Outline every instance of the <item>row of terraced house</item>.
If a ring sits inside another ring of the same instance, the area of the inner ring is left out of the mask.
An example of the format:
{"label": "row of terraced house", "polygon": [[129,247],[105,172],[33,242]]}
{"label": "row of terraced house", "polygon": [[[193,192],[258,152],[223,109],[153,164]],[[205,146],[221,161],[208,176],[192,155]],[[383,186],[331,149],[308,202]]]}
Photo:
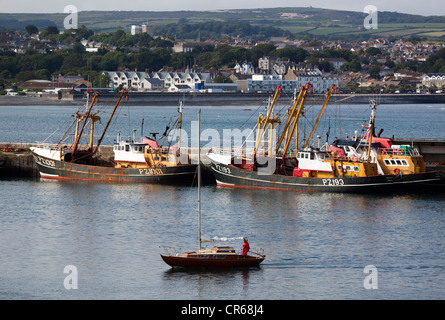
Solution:
{"label": "row of terraced house", "polygon": [[152,91],[175,92],[205,91],[210,92],[224,91],[239,92],[267,92],[274,91],[279,84],[285,92],[292,93],[299,89],[304,85],[309,82],[313,85],[313,91],[321,93],[326,92],[333,85],[338,86],[338,78],[323,74],[319,69],[311,69],[298,70],[289,69],[287,73],[283,75],[276,74],[270,75],[266,75],[260,74],[241,77],[234,73],[227,75],[233,83],[213,83],[213,73],[175,72],[156,72],[152,73],[132,71],[107,71],[103,73],[110,78],[110,88],[123,88],[128,90],[141,92]]}
{"label": "row of terraced house", "polygon": [[212,78],[210,73],[170,72],[156,72],[152,73],[132,71],[127,71],[123,72],[119,71],[105,71],[104,74],[110,78],[110,87],[115,88],[123,88],[136,91],[160,91],[177,92],[186,89],[196,88],[199,83],[198,87],[203,84],[212,82]]}

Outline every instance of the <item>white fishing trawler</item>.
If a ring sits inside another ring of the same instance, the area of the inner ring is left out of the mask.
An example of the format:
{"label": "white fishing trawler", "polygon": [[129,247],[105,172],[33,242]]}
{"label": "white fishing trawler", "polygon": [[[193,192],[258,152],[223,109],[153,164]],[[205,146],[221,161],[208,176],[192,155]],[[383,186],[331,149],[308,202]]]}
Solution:
{"label": "white fishing trawler", "polygon": [[[110,161],[97,156],[99,148],[109,125],[122,99],[126,94],[126,90],[119,94],[118,100],[96,145],[94,145],[94,123],[100,120],[97,112],[93,113],[93,107],[98,98],[97,92],[93,97],[91,104],[86,112],[77,112],[72,127],[75,123],[74,140],[72,144],[43,145],[38,147],[32,147],[31,149],[41,177],[47,179],[72,180],[82,180],[116,182],[161,183],[173,184],[180,183],[192,183],[196,172],[196,164],[192,164],[188,157],[180,157],[180,148],[159,146],[155,140],[143,136],[140,141],[118,139],[113,147],[114,158]],[[82,146],[80,140],[89,125],[89,144]],[[182,108],[179,113],[178,122],[179,130],[182,122]]]}

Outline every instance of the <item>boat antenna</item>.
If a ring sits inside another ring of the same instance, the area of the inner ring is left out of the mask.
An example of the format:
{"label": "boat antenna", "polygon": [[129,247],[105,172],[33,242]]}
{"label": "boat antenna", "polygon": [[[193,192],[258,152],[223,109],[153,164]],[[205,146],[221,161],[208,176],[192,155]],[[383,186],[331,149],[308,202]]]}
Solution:
{"label": "boat antenna", "polygon": [[179,112],[178,123],[178,129],[179,133],[178,144],[178,148],[180,151],[181,147],[181,140],[182,122],[182,115],[184,103],[183,104],[184,96],[182,101],[179,101],[178,114]]}
{"label": "boat antenna", "polygon": [[199,246],[199,250],[201,250],[202,239],[201,236],[201,192],[200,188],[201,184],[201,176],[200,155],[200,117],[201,109],[199,109],[198,112],[198,163],[197,167],[198,177],[198,218]]}
{"label": "boat antenna", "polygon": [[375,134],[375,110],[376,112],[377,103],[375,100],[371,100],[370,104],[371,108],[371,115],[369,123],[368,134],[368,144],[367,157],[367,161],[370,162],[370,157],[371,149],[372,139]]}
{"label": "boat antenna", "polygon": [[141,142],[143,138],[143,132],[144,118],[142,118],[141,125]]}
{"label": "boat antenna", "polygon": [[330,123],[330,117],[328,120],[328,128],[326,134],[326,143],[328,143],[330,134],[330,128],[331,130]]}

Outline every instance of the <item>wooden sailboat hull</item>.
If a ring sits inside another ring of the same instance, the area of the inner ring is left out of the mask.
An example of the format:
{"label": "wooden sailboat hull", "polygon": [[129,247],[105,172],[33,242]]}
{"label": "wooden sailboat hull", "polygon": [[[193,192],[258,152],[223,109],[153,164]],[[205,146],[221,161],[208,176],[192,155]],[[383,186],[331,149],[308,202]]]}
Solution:
{"label": "wooden sailboat hull", "polygon": [[33,153],[34,159],[42,178],[48,179],[67,180],[83,180],[90,181],[113,182],[153,183],[163,183],[167,184],[182,183],[191,183],[195,175],[197,165],[180,165],[172,167],[142,168],[118,168],[112,167],[81,164],[56,160],[44,157]]}
{"label": "wooden sailboat hull", "polygon": [[228,255],[224,256],[218,255],[201,255],[197,257],[171,256],[173,255],[161,255],[163,261],[172,267],[199,268],[235,268],[256,267],[266,258],[262,257],[247,256],[237,255]]}
{"label": "wooden sailboat hull", "polygon": [[299,191],[330,192],[345,193],[392,192],[400,192],[410,190],[422,190],[423,185],[440,182],[440,175],[436,172],[432,172],[404,175],[381,175],[366,177],[337,177],[327,178],[305,177],[298,177],[275,174],[260,174],[256,171],[242,169],[230,164],[228,165],[212,161],[211,166],[218,186],[237,188],[260,189],[273,189]]}

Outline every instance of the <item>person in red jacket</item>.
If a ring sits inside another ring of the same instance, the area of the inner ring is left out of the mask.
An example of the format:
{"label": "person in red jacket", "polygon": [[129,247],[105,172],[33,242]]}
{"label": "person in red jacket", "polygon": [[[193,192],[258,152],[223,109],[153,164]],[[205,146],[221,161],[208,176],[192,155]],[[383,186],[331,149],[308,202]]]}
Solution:
{"label": "person in red jacket", "polygon": [[244,238],[242,249],[242,254],[243,256],[247,255],[248,252],[250,248],[249,244],[246,238]]}

